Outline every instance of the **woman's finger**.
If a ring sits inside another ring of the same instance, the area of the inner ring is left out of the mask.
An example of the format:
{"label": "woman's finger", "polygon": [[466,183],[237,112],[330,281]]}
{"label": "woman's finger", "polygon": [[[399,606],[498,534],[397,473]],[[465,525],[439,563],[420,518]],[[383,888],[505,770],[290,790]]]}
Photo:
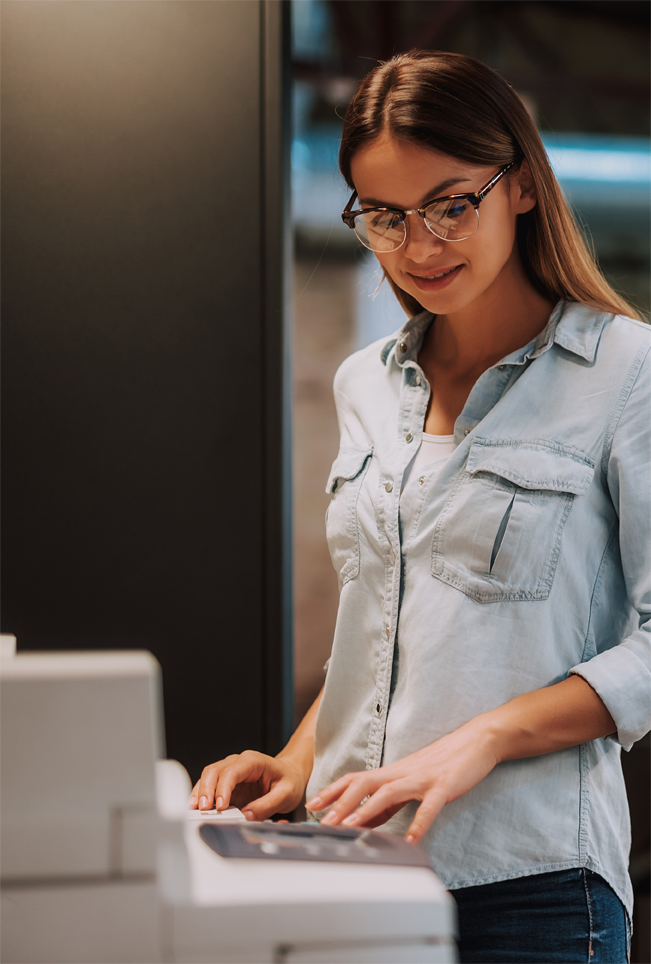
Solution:
{"label": "woman's finger", "polygon": [[225,761],[220,761],[219,763],[213,764],[203,769],[200,779],[195,786],[191,799],[195,799],[195,807],[201,810],[211,809],[214,801],[214,790],[218,779],[221,766]]}
{"label": "woman's finger", "polygon": [[339,823],[361,804],[362,800],[370,794],[374,793],[378,782],[377,771],[371,771],[367,773],[356,774],[345,791],[341,795],[332,805],[328,813],[320,823],[333,826]]}
{"label": "woman's finger", "polygon": [[288,787],[283,781],[272,788],[269,792],[247,804],[243,810],[245,817],[249,820],[261,821],[267,819],[277,813],[284,813],[294,809],[289,798]]}
{"label": "woman's finger", "polygon": [[369,821],[392,808],[401,806],[414,799],[418,798],[415,793],[415,789],[412,781],[403,778],[386,783],[381,786],[353,813],[346,817],[343,821],[344,826],[367,825]]}
{"label": "woman's finger", "polygon": [[382,826],[406,805],[402,803],[384,810],[373,818],[365,820],[364,825],[364,829],[374,829]]}
{"label": "woman's finger", "polygon": [[264,773],[264,765],[262,761],[243,756],[234,759],[233,763],[227,763],[220,771],[214,790],[215,809],[222,810],[229,806],[235,788],[242,784],[255,784]]}
{"label": "woman's finger", "polygon": [[335,782],[322,790],[315,796],[306,802],[306,808],[312,811],[318,811],[323,809],[339,798],[355,777],[359,775],[358,773],[350,773],[345,775]]}
{"label": "woman's finger", "polygon": [[188,809],[197,809],[198,805],[198,789],[201,781],[197,781],[192,790],[190,796],[188,800]]}
{"label": "woman's finger", "polygon": [[201,778],[197,787],[198,809],[203,810],[211,809],[214,805],[218,809],[223,809],[229,805],[231,793],[236,785],[240,782],[253,781],[257,779],[263,766],[255,754],[244,754],[238,755],[231,755],[223,760],[204,768]]}
{"label": "woman's finger", "polygon": [[446,802],[445,794],[440,790],[434,789],[426,795],[415,816],[405,836],[406,841],[412,843],[419,842],[423,837],[436,817],[442,809]]}

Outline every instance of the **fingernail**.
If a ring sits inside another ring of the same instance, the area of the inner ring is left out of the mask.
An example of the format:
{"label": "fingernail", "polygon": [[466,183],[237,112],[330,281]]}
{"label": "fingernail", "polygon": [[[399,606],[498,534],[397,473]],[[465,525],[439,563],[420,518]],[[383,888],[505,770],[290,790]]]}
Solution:
{"label": "fingernail", "polygon": [[306,808],[309,809],[315,810],[319,809],[321,802],[322,802],[320,796],[316,796],[306,803]]}
{"label": "fingernail", "polygon": [[202,796],[199,801],[199,809],[206,809],[208,806],[208,799],[206,796]]}
{"label": "fingernail", "polygon": [[196,795],[191,795],[188,801],[188,808],[196,808],[197,800],[197,799]]}
{"label": "fingernail", "polygon": [[415,838],[412,834],[408,834],[407,836],[406,834],[405,841],[410,844],[411,844],[416,842]]}
{"label": "fingernail", "polygon": [[327,825],[332,824],[336,821],[337,815],[335,811],[331,810],[321,821],[321,824]]}
{"label": "fingernail", "polygon": [[221,810],[223,806],[223,799],[220,795],[216,800],[216,808],[217,810]]}
{"label": "fingernail", "polygon": [[360,817],[356,814],[351,814],[342,821],[343,825],[349,826],[360,822]]}
{"label": "fingernail", "polygon": [[249,810],[245,810],[244,812],[243,810],[243,815],[245,816],[246,820],[254,820],[255,816],[253,812]]}

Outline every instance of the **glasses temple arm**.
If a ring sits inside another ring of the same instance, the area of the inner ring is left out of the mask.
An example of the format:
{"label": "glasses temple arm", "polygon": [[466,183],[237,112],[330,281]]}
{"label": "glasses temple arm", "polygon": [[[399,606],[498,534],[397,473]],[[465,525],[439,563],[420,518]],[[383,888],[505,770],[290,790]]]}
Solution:
{"label": "glasses temple arm", "polygon": [[352,207],[357,197],[357,191],[354,190],[341,215],[342,220],[349,228],[354,228],[354,221],[355,219],[351,212]]}
{"label": "glasses temple arm", "polygon": [[514,162],[510,162],[507,166],[497,173],[481,191],[477,193],[476,197],[477,197],[479,201],[483,200],[490,191],[495,187],[498,182],[507,172],[513,166]]}

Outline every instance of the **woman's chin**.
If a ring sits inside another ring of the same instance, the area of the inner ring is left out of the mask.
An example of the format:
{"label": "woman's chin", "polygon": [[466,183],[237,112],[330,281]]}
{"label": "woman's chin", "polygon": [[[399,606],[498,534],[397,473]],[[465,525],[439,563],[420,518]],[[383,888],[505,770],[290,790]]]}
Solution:
{"label": "woman's chin", "polygon": [[433,314],[452,314],[465,306],[470,300],[442,292],[432,292],[420,291],[410,286],[408,293],[414,297],[422,306],[426,310]]}

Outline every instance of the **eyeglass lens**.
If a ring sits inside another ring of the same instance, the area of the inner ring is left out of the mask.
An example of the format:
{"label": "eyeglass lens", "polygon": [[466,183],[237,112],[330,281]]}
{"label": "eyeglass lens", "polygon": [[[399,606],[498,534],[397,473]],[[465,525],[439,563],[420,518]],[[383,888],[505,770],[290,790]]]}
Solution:
{"label": "eyeglass lens", "polygon": [[[467,200],[463,199],[440,201],[429,206],[425,213],[425,222],[430,231],[443,240],[464,240],[476,232],[478,224],[478,209]],[[358,216],[355,220],[355,232],[360,241],[368,248],[381,253],[396,250],[404,243],[406,227],[404,218],[392,212],[369,212]]]}

